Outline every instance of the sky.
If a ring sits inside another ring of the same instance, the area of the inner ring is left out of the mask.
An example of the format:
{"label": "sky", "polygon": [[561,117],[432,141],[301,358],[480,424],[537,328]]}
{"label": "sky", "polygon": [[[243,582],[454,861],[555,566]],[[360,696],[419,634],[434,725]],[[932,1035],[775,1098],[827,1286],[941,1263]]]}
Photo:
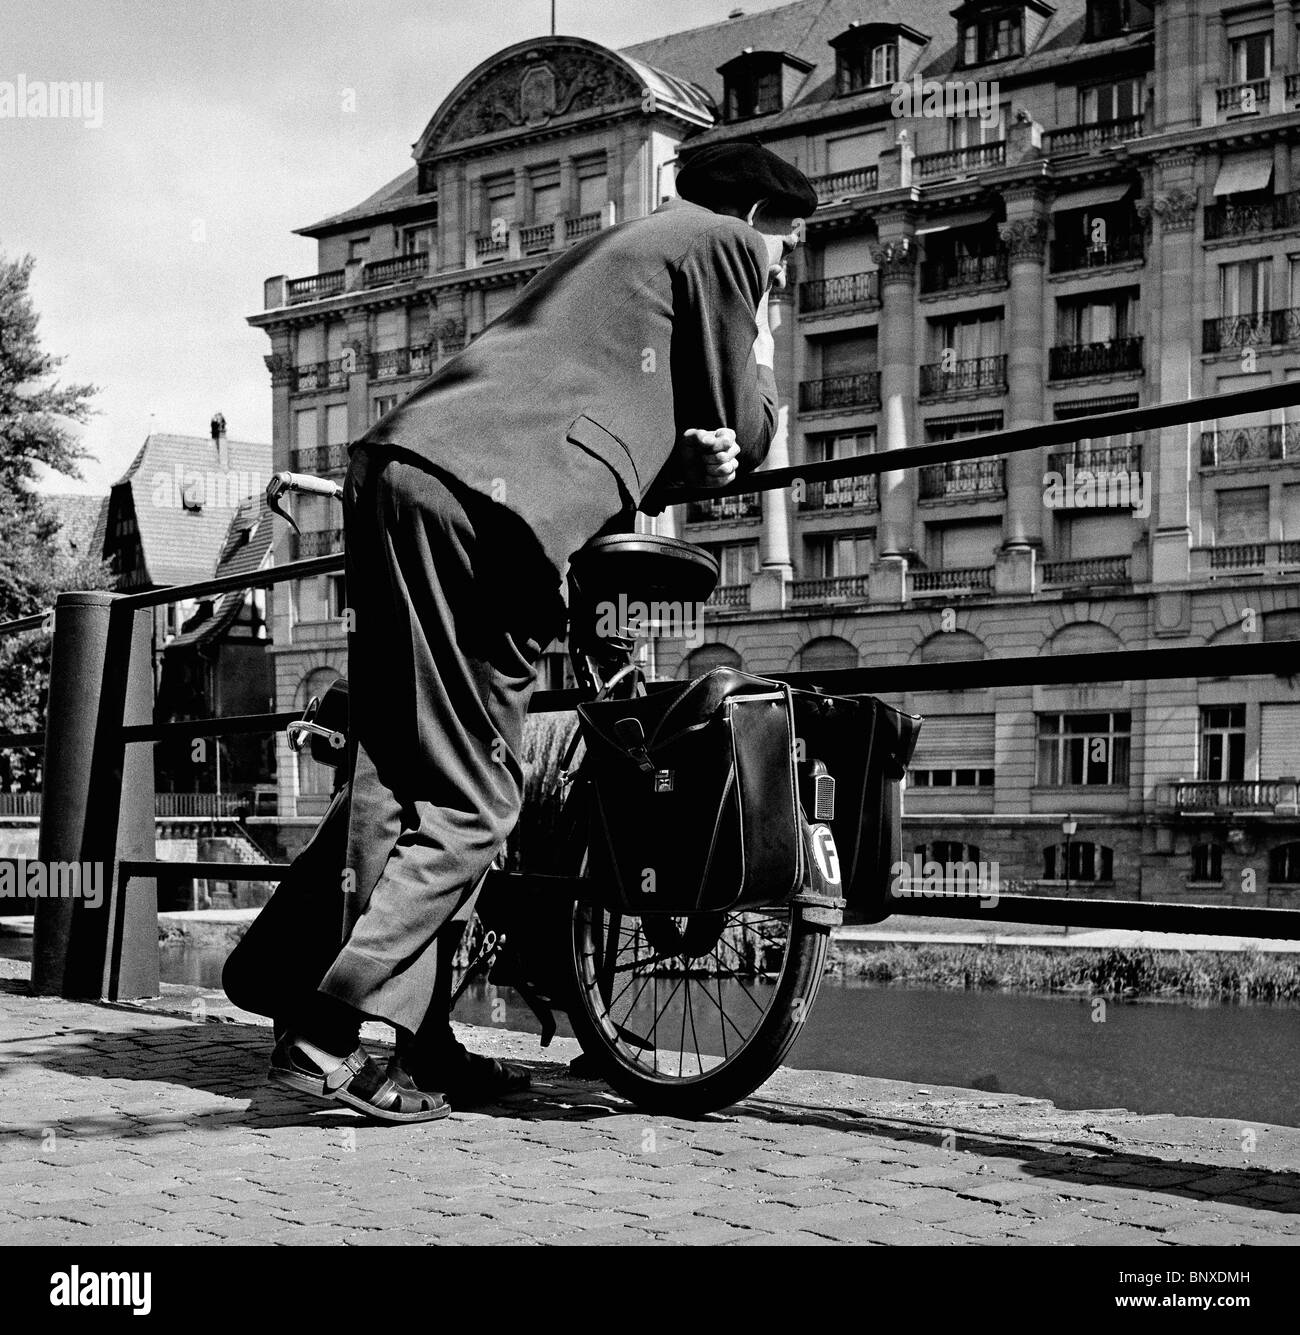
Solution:
{"label": "sky", "polygon": [[[211,415],[220,409],[233,439],[270,441],[269,340],[245,320],[261,309],[264,278],[315,273],[315,244],[291,231],[352,206],[410,165],[410,148],[445,97],[472,68],[501,48],[550,31],[550,0],[0,0],[0,254],[36,258],[31,287],[45,350],[65,357],[59,379],[96,384],[95,414],[78,432],[89,454],[82,481],[47,473],[42,490],[103,493],[121,476],[150,430],[206,436]],[[778,7],[772,0],[557,0],[557,31],[617,47],[723,19],[736,6],[751,12]],[[44,81],[90,84],[81,119],[6,115],[5,100]]]}

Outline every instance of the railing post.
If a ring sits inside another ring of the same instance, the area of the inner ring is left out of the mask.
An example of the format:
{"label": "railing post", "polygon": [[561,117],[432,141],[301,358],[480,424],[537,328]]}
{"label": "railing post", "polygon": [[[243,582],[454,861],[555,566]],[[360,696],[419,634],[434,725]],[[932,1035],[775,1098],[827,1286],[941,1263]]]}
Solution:
{"label": "railing post", "polygon": [[122,1000],[158,995],[159,973],[156,881],[121,877],[121,861],[155,857],[153,745],[124,746],[122,725],[147,725],[153,722],[152,611],[121,606],[121,596],[101,591],[62,593],[56,600],[48,704],[39,856],[51,889],[56,882],[53,864],[79,864],[81,896],[40,899],[36,907],[31,990],[37,994]]}

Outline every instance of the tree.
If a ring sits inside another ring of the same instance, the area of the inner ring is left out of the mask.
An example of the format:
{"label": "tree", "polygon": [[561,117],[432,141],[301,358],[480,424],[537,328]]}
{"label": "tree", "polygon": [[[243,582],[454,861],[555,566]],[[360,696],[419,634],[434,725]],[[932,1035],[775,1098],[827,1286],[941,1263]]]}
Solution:
{"label": "tree", "polygon": [[[0,253],[0,535],[0,622],[49,610],[57,593],[73,588],[108,588],[109,578],[102,562],[71,558],[57,539],[59,519],[34,487],[40,465],[72,477],[80,477],[80,461],[88,456],[70,426],[88,419],[95,387],[88,384],[59,385],[52,377],[64,359],[47,354],[40,345],[37,316],[28,290],[33,261],[29,255],[12,262]],[[0,638],[0,731],[30,732],[42,730],[48,686],[50,637],[46,629]],[[0,750],[0,789],[30,789],[40,786],[39,752]]]}

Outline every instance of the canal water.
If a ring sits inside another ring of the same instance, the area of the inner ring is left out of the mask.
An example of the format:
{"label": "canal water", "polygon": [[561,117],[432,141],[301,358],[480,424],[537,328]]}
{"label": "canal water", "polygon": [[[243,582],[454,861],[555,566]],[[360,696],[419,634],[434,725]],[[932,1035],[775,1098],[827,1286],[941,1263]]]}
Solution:
{"label": "canal water", "polygon": [[[1064,1109],[1125,1107],[1137,1112],[1219,1117],[1300,1126],[1300,1007],[1292,1005],[1201,1003],[1184,1000],[1106,1001],[1103,1020],[1091,997],[999,991],[966,991],[828,978],[787,1065],[1046,1098]],[[490,1027],[495,1012],[509,1028],[538,1033],[538,1022],[512,992],[493,988],[481,983],[465,994],[455,1018]],[[163,950],[164,980],[219,988],[223,950],[171,948]],[[20,956],[30,949],[30,939],[0,938],[0,954]],[[560,1034],[570,1033],[561,1019]]]}

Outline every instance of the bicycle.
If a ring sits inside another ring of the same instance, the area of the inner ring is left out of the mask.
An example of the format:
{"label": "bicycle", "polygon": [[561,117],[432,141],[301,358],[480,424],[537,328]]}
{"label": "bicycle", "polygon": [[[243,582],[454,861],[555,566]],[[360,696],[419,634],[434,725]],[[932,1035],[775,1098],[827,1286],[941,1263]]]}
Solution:
{"label": "bicycle", "polygon": [[[827,825],[834,783],[823,762],[809,755],[798,766],[803,875],[797,893],[781,902],[727,913],[624,912],[588,873],[591,793],[579,739],[563,766],[555,863],[549,872],[489,870],[472,901],[475,948],[452,998],[453,1007],[471,981],[490,969],[490,982],[515,988],[541,1021],[543,1047],[555,1032],[555,1010],[565,1011],[585,1058],[585,1073],[602,1076],[618,1093],[650,1111],[692,1116],[717,1110],[751,1095],[784,1060],[812,1011],[825,970],[831,929],[842,920],[843,903],[834,837]],[[637,639],[632,627],[597,633],[595,607],[666,604],[701,607],[717,583],[718,566],[711,554],[678,538],[622,533],[596,539],[572,557],[569,575],[568,655],[583,700],[635,699],[654,689],[636,663]],[[291,744],[336,769],[336,794],[321,825],[346,823],[346,683],[337,683],[287,728]],[[272,510],[290,520],[278,499],[291,492],[342,497],[338,482],[281,472],[267,490]]]}

